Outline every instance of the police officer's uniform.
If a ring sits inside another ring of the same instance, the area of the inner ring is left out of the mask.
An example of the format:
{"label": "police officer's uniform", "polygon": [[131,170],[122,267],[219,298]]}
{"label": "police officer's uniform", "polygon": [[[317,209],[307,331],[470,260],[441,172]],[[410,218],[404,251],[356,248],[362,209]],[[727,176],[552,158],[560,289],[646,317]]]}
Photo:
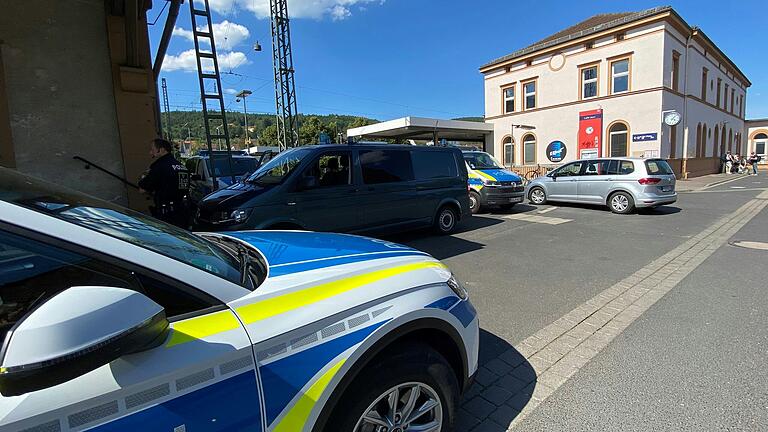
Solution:
{"label": "police officer's uniform", "polygon": [[154,200],[154,206],[151,210],[153,216],[164,221],[186,229],[188,224],[185,200],[189,187],[189,174],[186,168],[170,154],[166,154],[155,161],[151,164],[148,171],[138,182],[140,188],[153,194]]}

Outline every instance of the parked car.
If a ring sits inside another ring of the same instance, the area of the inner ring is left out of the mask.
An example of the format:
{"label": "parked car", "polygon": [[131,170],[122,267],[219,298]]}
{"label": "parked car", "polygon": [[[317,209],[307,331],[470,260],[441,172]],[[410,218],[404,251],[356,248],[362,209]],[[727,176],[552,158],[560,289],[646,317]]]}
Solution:
{"label": "parked car", "polygon": [[243,182],[210,194],[200,203],[195,225],[204,230],[287,229],[364,233],[434,227],[438,232],[446,234],[454,231],[461,219],[470,214],[467,185],[468,175],[460,150],[453,148],[382,144],[366,145],[328,145],[299,147],[283,152],[260,168]]}
{"label": "parked car", "polygon": [[7,431],[302,431],[377,430],[376,422],[385,421],[395,430],[446,430],[454,423],[461,391],[471,384],[478,363],[479,323],[466,291],[445,266],[427,254],[393,243],[340,234],[271,231],[193,234],[138,213],[0,167],[0,414],[0,430]]}
{"label": "parked car", "polygon": [[470,192],[469,196],[471,213],[476,214],[485,206],[497,206],[507,210],[518,203],[524,202],[525,190],[522,178],[505,168],[490,154],[480,151],[463,151],[463,155],[468,167]]}
{"label": "parked car", "polygon": [[205,196],[214,191],[213,173],[217,181],[217,189],[222,189],[242,180],[252,173],[256,171],[260,163],[259,157],[249,156],[246,152],[238,151],[232,151],[231,165],[226,151],[215,151],[212,155],[207,151],[202,151],[198,154],[186,160],[185,165],[190,173],[190,188],[188,196],[191,204],[196,205]]}
{"label": "parked car", "polygon": [[676,202],[677,194],[675,190],[676,178],[672,169],[666,160],[660,159],[625,158],[601,158],[580,160],[569,163],[541,177],[535,179],[526,186],[526,193],[531,203],[539,205],[551,201],[607,205],[614,213],[627,214],[638,208],[656,207]]}

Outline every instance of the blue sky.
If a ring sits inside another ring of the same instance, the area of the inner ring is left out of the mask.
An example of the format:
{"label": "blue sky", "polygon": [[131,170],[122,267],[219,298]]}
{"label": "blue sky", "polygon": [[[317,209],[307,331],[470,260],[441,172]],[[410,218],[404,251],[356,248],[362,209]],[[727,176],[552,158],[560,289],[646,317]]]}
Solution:
{"label": "blue sky", "polygon": [[[448,118],[483,115],[483,82],[477,67],[495,58],[509,53],[598,13],[644,10],[661,4],[649,1],[566,1],[542,0],[526,3],[499,0],[290,0],[291,26],[299,111],[305,113],[332,113],[358,115],[384,120],[409,115]],[[268,0],[208,0],[213,8],[217,48],[221,58],[222,86],[230,92],[249,88],[255,93],[248,101],[248,112],[274,113],[270,31],[268,18]],[[730,1],[687,0],[670,3],[689,24],[698,26],[734,61],[754,84],[748,91],[747,118],[768,118],[768,4],[763,0]],[[171,110],[200,109],[199,93],[193,61],[189,11],[186,2],[182,7],[162,75],[168,82]],[[159,20],[149,28],[154,52],[166,17],[159,12],[165,2],[157,1],[148,15],[149,21]],[[227,110],[238,111],[243,107],[227,95]],[[251,47],[257,40],[264,50],[256,53]]]}

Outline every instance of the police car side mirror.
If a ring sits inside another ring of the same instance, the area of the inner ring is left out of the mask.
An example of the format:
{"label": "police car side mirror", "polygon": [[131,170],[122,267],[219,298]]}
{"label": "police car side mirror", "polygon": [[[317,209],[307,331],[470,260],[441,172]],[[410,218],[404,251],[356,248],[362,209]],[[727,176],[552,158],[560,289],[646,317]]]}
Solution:
{"label": "police car side mirror", "polygon": [[0,368],[0,393],[4,396],[16,396],[61,384],[110,363],[124,355],[151,349],[164,343],[170,330],[163,308],[141,293],[123,288],[83,286],[68,288],[40,305],[8,332]]}

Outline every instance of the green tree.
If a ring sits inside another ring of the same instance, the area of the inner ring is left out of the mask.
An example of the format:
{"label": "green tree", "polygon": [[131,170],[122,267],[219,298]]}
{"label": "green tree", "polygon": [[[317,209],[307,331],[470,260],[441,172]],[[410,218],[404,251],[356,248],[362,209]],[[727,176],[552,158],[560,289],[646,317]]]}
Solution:
{"label": "green tree", "polygon": [[278,146],[277,127],[273,124],[272,124],[261,131],[258,137],[258,145],[263,146]]}

